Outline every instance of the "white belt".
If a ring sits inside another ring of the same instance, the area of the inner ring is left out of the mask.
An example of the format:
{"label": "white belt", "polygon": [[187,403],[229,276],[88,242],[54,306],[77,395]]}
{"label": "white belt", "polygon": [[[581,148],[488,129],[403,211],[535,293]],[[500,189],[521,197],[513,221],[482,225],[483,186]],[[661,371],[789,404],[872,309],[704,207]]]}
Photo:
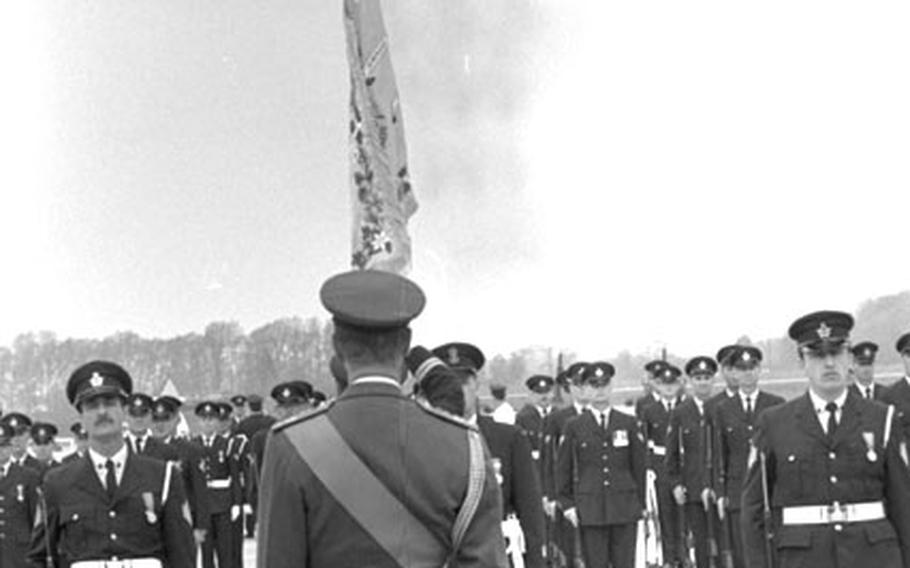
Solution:
{"label": "white belt", "polygon": [[654,444],[652,444],[651,447],[653,454],[659,456],[665,456],[666,454],[666,448],[667,447]]}
{"label": "white belt", "polygon": [[71,568],[163,568],[161,561],[156,558],[135,558],[133,559],[103,560],[95,560],[79,561],[71,564]]}
{"label": "white belt", "polygon": [[845,523],[882,520],[886,518],[883,503],[879,501],[847,504],[834,503],[833,505],[784,507],[782,511],[782,519],[784,525]]}
{"label": "white belt", "polygon": [[207,481],[207,487],[213,489],[225,489],[231,487],[231,478],[227,478],[223,479],[215,479]]}

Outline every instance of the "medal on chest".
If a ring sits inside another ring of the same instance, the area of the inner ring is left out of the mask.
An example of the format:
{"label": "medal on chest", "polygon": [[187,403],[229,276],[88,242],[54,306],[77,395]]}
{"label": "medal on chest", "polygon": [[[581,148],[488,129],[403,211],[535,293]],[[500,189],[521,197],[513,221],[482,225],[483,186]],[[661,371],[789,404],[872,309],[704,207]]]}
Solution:
{"label": "medal on chest", "polygon": [[154,510],[154,498],[152,492],[142,492],[142,500],[145,507],[145,513],[146,521],[150,524],[155,524],[157,521],[157,516]]}
{"label": "medal on chest", "polygon": [[17,484],[16,486],[17,492],[17,501],[21,503],[23,503],[25,499],[24,488],[25,487],[21,484]]}
{"label": "medal on chest", "polygon": [[867,448],[866,458],[869,462],[873,463],[877,461],[877,454],[875,451],[875,436],[874,432],[863,432],[862,436]]}
{"label": "medal on chest", "polygon": [[629,444],[628,434],[626,430],[617,430],[613,432],[612,445],[615,447],[627,447]]}
{"label": "medal on chest", "polygon": [[218,453],[218,459],[219,463],[224,463],[225,458],[223,450],[219,450]]}
{"label": "medal on chest", "polygon": [[503,477],[501,472],[502,468],[501,460],[498,458],[493,458],[492,461],[495,476],[499,485],[502,485],[503,481]]}

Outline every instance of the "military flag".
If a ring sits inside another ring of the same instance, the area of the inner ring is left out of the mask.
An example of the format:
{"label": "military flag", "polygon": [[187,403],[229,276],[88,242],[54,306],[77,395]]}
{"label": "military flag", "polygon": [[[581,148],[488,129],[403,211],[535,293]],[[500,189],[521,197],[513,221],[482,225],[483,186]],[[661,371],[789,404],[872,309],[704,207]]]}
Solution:
{"label": "military flag", "polygon": [[353,215],[352,234],[352,266],[361,269],[371,268],[403,273],[409,270],[411,255],[411,245],[406,223],[417,209],[417,203],[410,183],[402,113],[379,0],[344,0],[344,18],[350,76],[350,121],[349,126]]}

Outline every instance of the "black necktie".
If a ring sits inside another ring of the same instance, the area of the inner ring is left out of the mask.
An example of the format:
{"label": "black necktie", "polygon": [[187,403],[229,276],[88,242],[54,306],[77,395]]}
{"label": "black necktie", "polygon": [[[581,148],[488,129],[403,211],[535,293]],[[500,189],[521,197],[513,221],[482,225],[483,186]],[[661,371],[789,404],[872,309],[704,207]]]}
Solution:
{"label": "black necktie", "polygon": [[608,415],[606,411],[602,412],[601,413],[601,427],[606,430],[607,426]]}
{"label": "black necktie", "polygon": [[825,410],[829,413],[827,425],[827,434],[829,439],[832,439],[837,426],[836,413],[838,406],[835,402],[830,402],[825,406]]}
{"label": "black necktie", "polygon": [[116,490],[116,483],[115,466],[113,460],[109,459],[105,462],[106,472],[106,488],[109,498],[113,499],[114,494]]}
{"label": "black necktie", "polygon": [[866,393],[866,398],[870,400],[872,399],[872,388],[867,386],[865,389]]}
{"label": "black necktie", "polygon": [[751,422],[753,412],[752,401],[751,397],[747,395],[746,400],[746,413],[747,417]]}
{"label": "black necktie", "polygon": [[136,452],[137,454],[141,454],[143,449],[143,438],[136,438]]}

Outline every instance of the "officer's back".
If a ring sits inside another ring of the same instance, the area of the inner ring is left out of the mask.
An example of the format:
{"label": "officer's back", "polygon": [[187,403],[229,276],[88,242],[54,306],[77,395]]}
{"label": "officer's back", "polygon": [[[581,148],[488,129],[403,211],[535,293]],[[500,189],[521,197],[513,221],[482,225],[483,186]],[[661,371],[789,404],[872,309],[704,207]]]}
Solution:
{"label": "officer's back", "polygon": [[335,316],[334,344],[347,369],[350,385],[330,408],[276,423],[267,442],[261,481],[258,551],[260,567],[442,566],[452,551],[457,513],[466,507],[465,496],[476,494],[469,490],[469,463],[479,464],[485,476],[476,511],[455,554],[457,566],[505,566],[504,547],[500,530],[501,506],[495,475],[486,460],[470,460],[469,453],[484,450],[477,431],[456,419],[437,414],[403,395],[399,384],[410,339],[408,324],[424,307],[424,295],[414,283],[393,274],[370,271],[344,273],[327,281],[320,294],[324,305]]}

